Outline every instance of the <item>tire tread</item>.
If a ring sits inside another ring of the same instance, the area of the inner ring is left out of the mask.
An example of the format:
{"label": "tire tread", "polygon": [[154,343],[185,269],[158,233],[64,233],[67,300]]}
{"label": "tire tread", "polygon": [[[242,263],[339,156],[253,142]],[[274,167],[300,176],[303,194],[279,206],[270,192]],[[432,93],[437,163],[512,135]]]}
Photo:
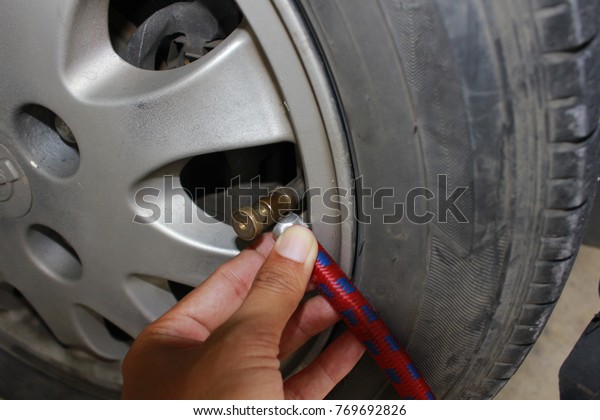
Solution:
{"label": "tire tread", "polygon": [[[522,306],[509,339],[500,352],[493,367],[489,371],[486,380],[501,382],[509,379],[523,361],[545,325],[562,291],[575,259],[593,202],[594,185],[597,181],[597,166],[600,135],[598,128],[600,95],[600,38],[597,33],[600,20],[600,3],[583,0],[534,0],[534,4],[539,40],[543,50],[542,57],[547,85],[550,167],[546,208],[543,212],[543,229],[537,262],[528,288],[526,301]],[[577,77],[564,77],[575,73]]]}

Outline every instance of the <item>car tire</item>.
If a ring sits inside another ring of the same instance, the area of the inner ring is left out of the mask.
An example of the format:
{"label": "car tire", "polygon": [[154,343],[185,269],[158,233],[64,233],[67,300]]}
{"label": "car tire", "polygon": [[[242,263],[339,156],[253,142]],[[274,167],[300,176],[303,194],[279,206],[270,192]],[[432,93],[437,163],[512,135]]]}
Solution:
{"label": "car tire", "polygon": [[[599,6],[596,2],[549,0],[511,1],[381,0],[365,2],[358,0],[326,1],[300,0],[317,40],[337,91],[353,153],[355,175],[361,182],[356,195],[359,215],[368,218],[359,224],[354,278],[402,340],[438,398],[492,398],[519,367],[545,325],[573,265],[593,201],[597,177],[600,74]],[[375,367],[367,361],[333,394],[333,398],[391,396],[383,380],[376,381]],[[397,223],[382,223],[386,215],[398,214],[398,198],[406,197],[404,219]],[[423,187],[436,194],[411,201],[411,191]],[[451,214],[447,198],[461,193],[456,203],[462,214]],[[375,191],[392,187],[395,198],[378,199]],[[421,215],[436,215],[427,224]]]}

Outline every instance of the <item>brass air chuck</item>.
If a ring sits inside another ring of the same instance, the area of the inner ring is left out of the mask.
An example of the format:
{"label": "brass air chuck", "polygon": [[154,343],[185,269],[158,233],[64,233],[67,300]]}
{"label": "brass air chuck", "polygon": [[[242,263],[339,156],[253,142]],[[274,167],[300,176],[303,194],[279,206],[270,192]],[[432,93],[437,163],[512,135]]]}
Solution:
{"label": "brass air chuck", "polygon": [[304,184],[302,180],[297,179],[285,187],[280,187],[276,189],[267,196],[259,199],[250,207],[243,207],[234,212],[232,216],[232,225],[237,235],[242,239],[248,241],[252,241],[262,234],[264,230],[276,223],[291,212],[297,210],[300,203],[301,195],[301,191],[304,190]]}

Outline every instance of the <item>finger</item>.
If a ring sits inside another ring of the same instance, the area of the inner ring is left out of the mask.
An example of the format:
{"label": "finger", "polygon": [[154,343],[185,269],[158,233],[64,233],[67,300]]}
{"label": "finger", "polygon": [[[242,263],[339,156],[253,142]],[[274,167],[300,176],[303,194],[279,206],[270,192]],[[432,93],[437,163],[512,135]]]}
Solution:
{"label": "finger", "polygon": [[[270,254],[258,273],[247,298],[232,318],[231,322],[252,322],[254,329],[259,328],[262,334],[271,334],[279,341],[282,331],[303,297],[311,273],[315,262],[318,249],[317,241],[311,231],[301,226],[292,226],[277,241]],[[247,331],[252,332],[250,327]]]}
{"label": "finger", "polygon": [[350,372],[360,359],[364,353],[365,349],[358,339],[350,332],[346,332],[331,344],[307,367],[287,380],[284,385],[285,399],[302,400],[311,400],[322,399]]}
{"label": "finger", "polygon": [[244,250],[237,256],[219,267],[209,278],[191,292],[170,310],[151,325],[155,332],[159,330],[172,336],[203,341],[217,328],[221,325],[237,311],[249,292],[252,283],[259,269],[263,264],[273,246],[274,242],[271,234],[264,234],[251,247]]}
{"label": "finger", "polygon": [[322,332],[333,325],[339,320],[339,316],[327,301],[321,296],[317,296],[312,298],[299,307],[290,319],[282,334],[281,341],[279,358],[283,359],[306,343],[309,339]]}

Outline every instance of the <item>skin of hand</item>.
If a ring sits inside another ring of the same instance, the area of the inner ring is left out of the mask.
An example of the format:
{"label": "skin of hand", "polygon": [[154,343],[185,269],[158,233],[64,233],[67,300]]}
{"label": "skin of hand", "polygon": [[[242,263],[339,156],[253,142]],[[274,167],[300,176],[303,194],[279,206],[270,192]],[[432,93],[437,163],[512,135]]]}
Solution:
{"label": "skin of hand", "polygon": [[204,282],[165,314],[142,331],[133,344],[123,363],[122,371],[124,380],[122,398],[131,399],[322,399],[356,364],[364,352],[364,346],[350,333],[345,333],[332,343],[306,368],[284,380],[279,369],[281,360],[299,348],[312,337],[328,328],[339,320],[337,314],[320,295],[301,303],[317,254],[317,243],[312,233],[304,227],[295,226],[288,229],[275,244],[271,235],[265,234],[250,248],[220,267]]}

